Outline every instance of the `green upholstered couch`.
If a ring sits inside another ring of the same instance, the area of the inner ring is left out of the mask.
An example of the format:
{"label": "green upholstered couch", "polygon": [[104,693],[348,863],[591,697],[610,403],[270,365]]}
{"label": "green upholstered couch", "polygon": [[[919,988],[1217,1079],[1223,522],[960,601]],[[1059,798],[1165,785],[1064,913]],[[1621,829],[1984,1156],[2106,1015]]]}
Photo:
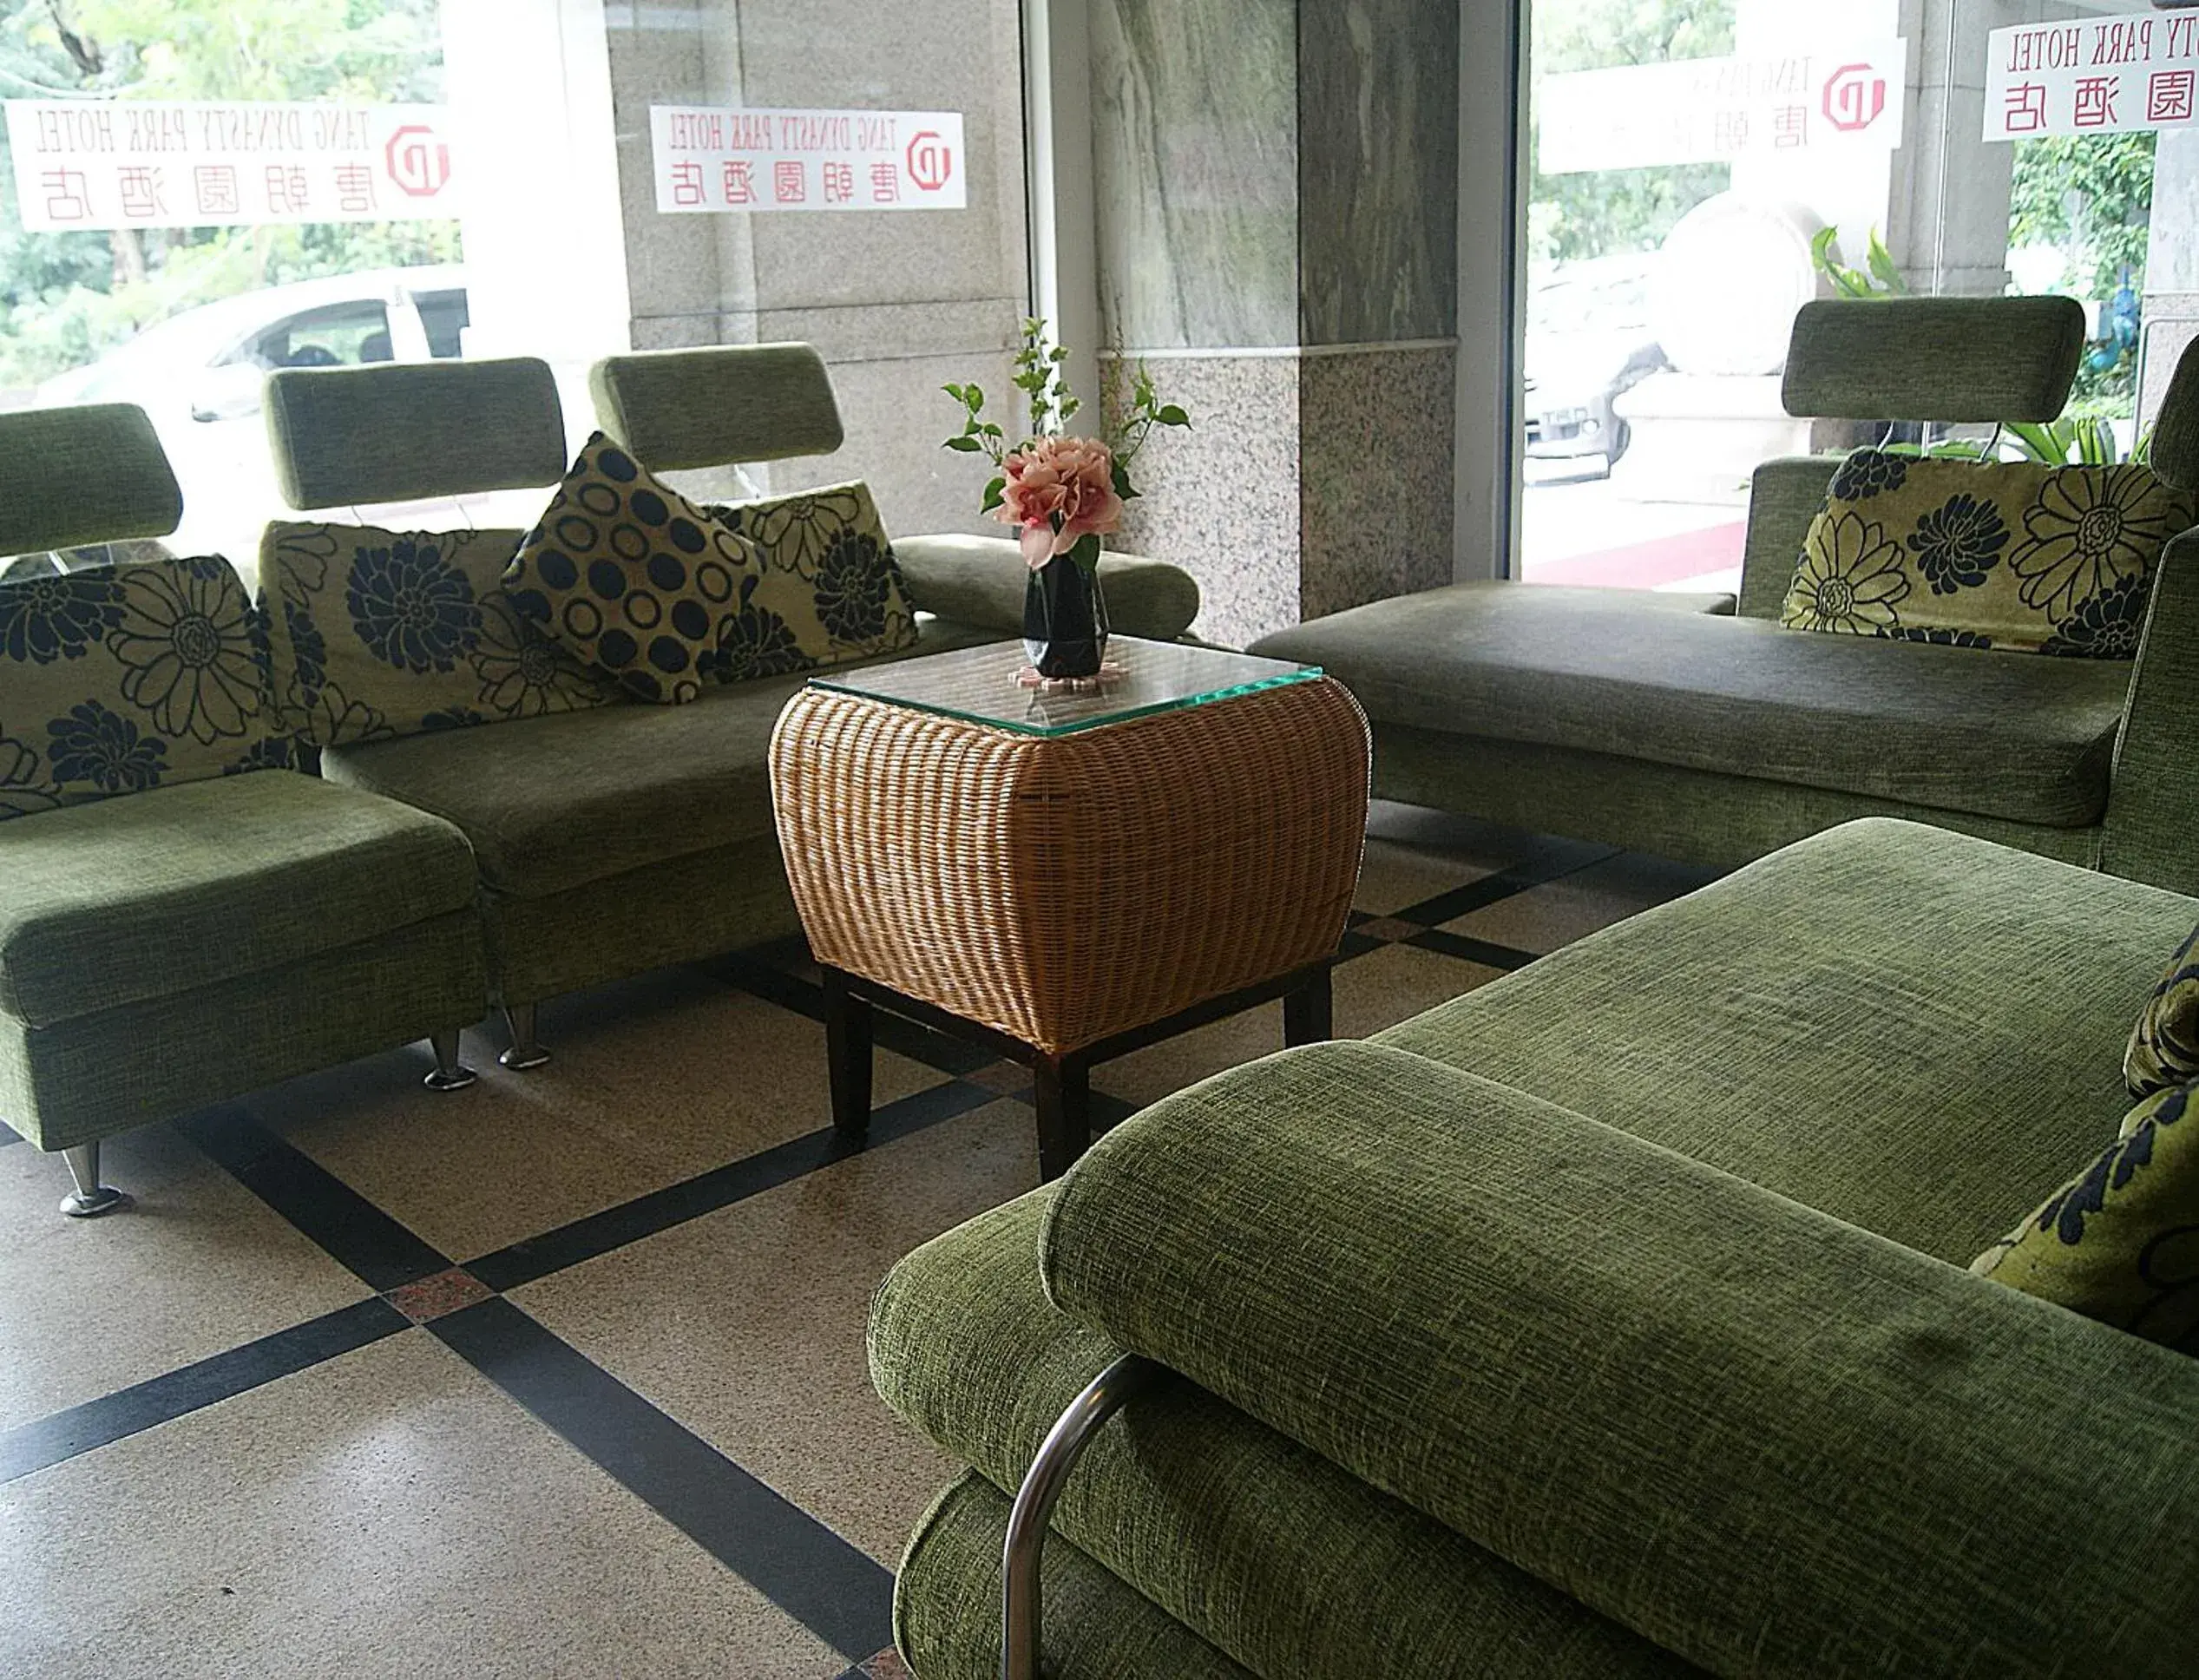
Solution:
{"label": "green upholstered couch", "polygon": [[[540,1065],[535,1005],[557,994],[788,935],[799,929],[778,852],[767,781],[767,746],[778,712],[804,679],[798,677],[717,686],[687,707],[620,703],[581,712],[338,746],[322,754],[322,774],[338,784],[402,802],[446,820],[466,836],[476,859],[492,998],[508,1017],[507,1066]],[[277,372],[268,380],[269,428],[286,498],[299,509],[340,509],[532,486],[548,491],[565,470],[567,437],[555,385],[545,364],[520,360]],[[601,425],[651,469],[670,473],[836,451],[842,428],[824,364],[808,345],[781,345],[648,353],[608,358],[591,376]],[[1013,543],[975,536],[896,538],[906,587],[923,620],[916,655],[1019,634],[1024,571]],[[1116,628],[1165,640],[1181,634],[1198,609],[1197,585],[1174,567],[1123,556],[1106,564]]]}
{"label": "green upholstered couch", "polygon": [[1060,1498],[1045,1560],[1044,1670],[1057,1680],[1362,1680],[1370,1676],[2186,1676],[2199,1671],[2199,1362],[1969,1274],[1965,1265],[2111,1139],[2125,1107],[2120,1053],[2140,1002],[2199,914],[2199,900],[1919,824],[1872,819],[1824,832],[1363,1042],[1303,1048],[1230,1072],[1151,1107],[1108,1135],[1062,1181],[933,1241],[892,1272],[875,1301],[869,1345],[876,1384],[891,1407],[968,1468],[921,1522],[899,1573],[896,1634],[918,1680],[988,1680],[999,1672],[1001,1555],[1009,1500],[1049,1426],[1087,1381],[1126,1349],[1172,1373],[1099,1431]]}
{"label": "green upholstered couch", "polygon": [[[2199,724],[2199,532],[2170,543],[2137,666],[1784,631],[1776,615],[1837,460],[1806,456],[1767,463],[1753,478],[1740,599],[1479,582],[1382,601],[1269,635],[1253,651],[1322,665],[1353,689],[1374,726],[1377,791],[1395,798],[1729,868],[1839,822],[1874,815],[1908,817],[2187,890],[2199,890],[2199,855],[2180,843],[2199,808],[2199,775],[2185,749]],[[2061,298],[1817,303],[1799,318],[1785,377],[1787,405],[1797,414],[1865,422],[1888,417],[1978,423],[2051,420],[2064,404],[2083,338],[2081,311]],[[2199,482],[2199,358],[2170,396],[2153,452],[2156,469],[2176,484]]]}
{"label": "green upholstered couch", "polygon": [[[455,828],[417,809],[292,773],[265,702],[266,655],[241,581],[223,560],[161,558],[72,569],[23,562],[0,587],[0,1119],[42,1149],[65,1152],[77,1186],[62,1210],[86,1217],[128,1204],[99,1179],[102,1138],[341,1060],[432,1036],[440,1086],[470,1080],[457,1061],[459,1027],[480,1016],[485,976],[469,850]],[[181,493],[149,422],[135,406],[115,404],[0,415],[0,551],[20,556],[126,541],[154,552],[181,515]]]}

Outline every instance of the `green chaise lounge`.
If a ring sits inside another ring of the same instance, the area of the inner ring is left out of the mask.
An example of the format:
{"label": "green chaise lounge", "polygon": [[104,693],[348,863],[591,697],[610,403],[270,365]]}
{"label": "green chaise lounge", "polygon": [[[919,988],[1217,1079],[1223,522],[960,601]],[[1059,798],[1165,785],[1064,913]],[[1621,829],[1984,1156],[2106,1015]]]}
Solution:
{"label": "green chaise lounge", "polygon": [[2184,1677],[2199,1672],[2199,1362],[1964,1270],[2117,1136],[2125,1037],[2166,961],[2199,920],[2199,900],[1906,822],[1868,820],[1811,838],[1363,1042],[1312,1047],[1236,1069],[1155,1105],[1109,1133],[1062,1181],[941,1237],[900,1263],[875,1300],[869,1349],[879,1393],[968,1470],[922,1519],[899,1572],[896,1637],[918,1680],[991,1680],[1001,1673],[1002,1562],[1011,1500],[1055,1418],[1125,1353],[1161,1368],[1070,1471],[1044,1552],[1043,1672],[1060,1680],[1366,1680],[1374,1676]]}
{"label": "green chaise lounge", "polygon": [[[0,582],[0,1118],[40,1149],[64,1152],[76,1185],[62,1211],[87,1217],[128,1204],[100,1178],[101,1139],[312,1070],[426,1037],[435,1044],[434,1086],[456,1089],[473,1078],[457,1060],[460,1027],[481,1017],[486,989],[470,850],[455,828],[416,809],[290,771],[282,725],[266,703],[266,654],[241,582],[225,560],[159,559]],[[16,555],[167,535],[181,518],[181,495],[148,420],[135,406],[115,404],[0,415],[0,551]]]}
{"label": "green chaise lounge", "polygon": [[[768,783],[767,745],[778,714],[803,677],[715,685],[691,705],[658,706],[620,698],[574,711],[335,745],[321,754],[322,775],[341,785],[387,797],[443,817],[467,836],[476,857],[492,996],[508,1020],[507,1066],[534,1067],[549,1060],[538,1038],[537,1006],[547,998],[667,965],[722,955],[799,931],[777,841]],[[285,497],[299,509],[336,509],[536,486],[546,498],[567,468],[564,417],[548,364],[515,360],[276,372],[267,381],[269,428]],[[597,373],[597,389],[628,392],[611,429],[652,469],[830,454],[842,436],[828,375],[809,346],[772,345],[615,358]],[[936,562],[923,539],[896,546],[921,626],[914,655],[998,640],[1019,627],[1023,573],[1013,547],[947,538]],[[1180,633],[1198,611],[1197,587],[1176,568],[1132,561],[1115,573],[1118,627],[1164,640]],[[513,529],[490,543],[507,559],[522,536]],[[989,561],[1001,568],[998,585],[972,578]]]}
{"label": "green chaise lounge", "polygon": [[[2199,532],[2169,544],[2138,661],[2050,659],[1781,629],[1777,615],[1837,460],[1807,456],[1769,462],[1754,476],[1738,614],[1674,609],[1705,604],[1626,591],[1473,583],[1379,602],[1269,635],[1253,651],[1321,665],[1351,687],[1373,724],[1380,795],[1727,869],[1840,822],[1873,815],[1907,817],[2186,890],[2199,890],[2199,869],[2183,839],[2199,809],[2199,778],[2187,745],[2199,727]],[[2063,410],[2083,342],[2083,312],[2066,298],[1815,303],[1797,320],[1784,384],[1791,412],[1842,420],[2049,421]],[[2153,463],[2173,483],[2199,486],[2199,360],[2193,361],[2164,406]]]}

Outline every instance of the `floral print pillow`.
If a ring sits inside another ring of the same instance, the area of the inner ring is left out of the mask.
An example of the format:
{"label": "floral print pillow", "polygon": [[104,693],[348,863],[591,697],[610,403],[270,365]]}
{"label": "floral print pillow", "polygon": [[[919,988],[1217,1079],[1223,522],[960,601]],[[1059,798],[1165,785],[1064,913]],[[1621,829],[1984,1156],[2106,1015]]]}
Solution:
{"label": "floral print pillow", "polygon": [[2143,1098],[2175,1084],[2199,1080],[2199,929],[2195,929],[2175,955],[2145,1004],[2127,1045],[2124,1063],[2125,1081],[2132,1095]]}
{"label": "floral print pillow", "polygon": [[902,575],[866,484],[853,482],[765,500],[712,507],[706,511],[725,528],[752,540],[761,553],[763,569],[756,587],[742,594],[738,612],[721,629],[715,673],[725,682],[873,657],[904,649],[916,642],[918,631]]}
{"label": "floral print pillow", "polygon": [[2199,1355],[2199,1085],[2169,1086],[2145,1099],[2126,1116],[2117,1139],[2008,1234],[1973,1259],[1970,1271],[2188,1354]]}
{"label": "floral print pillow", "polygon": [[267,651],[260,620],[235,572],[218,556],[102,568],[0,583],[0,819],[288,763],[286,747],[267,699]]}
{"label": "floral print pillow", "polygon": [[1834,476],[1826,506],[1813,522],[1780,619],[1787,628],[2094,659],[2134,659],[2150,602],[2152,573],[2168,541],[2199,522],[2193,496],[2163,484],[2146,466],[2078,467],[1920,458],[1863,450],[1849,456]]}
{"label": "floral print pillow", "polygon": [[266,527],[260,555],[261,607],[268,620],[275,693],[287,725],[304,745],[319,748],[586,709],[616,699],[615,692],[520,617],[501,581],[522,537],[515,530],[399,533],[370,527],[279,520]]}

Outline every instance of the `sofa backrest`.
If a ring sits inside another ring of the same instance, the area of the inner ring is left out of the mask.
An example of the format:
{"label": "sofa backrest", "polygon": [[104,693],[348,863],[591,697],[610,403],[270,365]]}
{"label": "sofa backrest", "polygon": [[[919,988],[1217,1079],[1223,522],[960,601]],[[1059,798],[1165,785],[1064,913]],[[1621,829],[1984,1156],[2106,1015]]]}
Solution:
{"label": "sofa backrest", "polygon": [[844,434],[828,371],[817,350],[804,343],[778,343],[639,352],[606,358],[590,370],[590,388],[601,428],[653,471],[682,471],[830,454],[840,448]]}
{"label": "sofa backrest", "polygon": [[99,543],[165,536],[175,529],[184,511],[181,489],[152,423],[141,408],[127,403],[23,410],[0,414],[0,555],[37,554]]}
{"label": "sofa backrest", "polygon": [[[1783,406],[1798,417],[1865,422],[1914,421],[1988,424],[2050,422],[2060,416],[2073,384],[2085,338],[2083,306],[2064,297],[2014,298],[1900,298],[1873,300],[1818,300],[1804,306],[1794,325],[1782,388]],[[1753,477],[1738,613],[1744,617],[1777,617],[1809,528],[1839,463],[1835,456],[1776,458],[1759,467]]]}
{"label": "sofa backrest", "polygon": [[1810,418],[1989,423],[2051,422],[2062,413],[2075,379],[2087,329],[2083,307],[2071,298],[1901,298],[1872,300],[1820,300],[1803,306],[1792,330],[1782,397],[1789,414]]}
{"label": "sofa backrest", "polygon": [[547,487],[561,480],[568,466],[561,408],[551,368],[536,358],[276,370],[266,380],[266,421],[282,494],[292,509],[330,509]]}

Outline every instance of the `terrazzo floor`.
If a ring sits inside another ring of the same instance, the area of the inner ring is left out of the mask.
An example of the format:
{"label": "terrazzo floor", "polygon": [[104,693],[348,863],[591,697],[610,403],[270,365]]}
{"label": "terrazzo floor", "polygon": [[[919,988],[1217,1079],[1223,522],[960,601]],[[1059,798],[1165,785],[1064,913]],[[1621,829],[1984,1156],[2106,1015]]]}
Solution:
{"label": "terrazzo floor", "polygon": [[[468,1034],[479,1085],[455,1096],[423,1091],[424,1047],[351,1065],[109,1143],[104,1176],[137,1198],[134,1212],[82,1224],[58,1217],[62,1165],[28,1146],[0,1146],[0,1676],[703,1676],[817,1680],[905,1675],[889,1647],[891,1573],[902,1541],[950,1466],[884,1411],[864,1374],[863,1320],[876,1280],[907,1250],[1036,1182],[1027,1075],[914,1027],[883,1021],[870,1145],[850,1155],[830,1132],[819,999],[804,954],[785,948],[657,974],[544,1006],[551,1066],[523,1075],[496,1067],[493,1036]],[[1655,859],[1378,805],[1335,1001],[1340,1035],[1376,1031],[1709,877]],[[1277,1004],[1105,1065],[1093,1076],[1102,1122],[1280,1043]]]}

